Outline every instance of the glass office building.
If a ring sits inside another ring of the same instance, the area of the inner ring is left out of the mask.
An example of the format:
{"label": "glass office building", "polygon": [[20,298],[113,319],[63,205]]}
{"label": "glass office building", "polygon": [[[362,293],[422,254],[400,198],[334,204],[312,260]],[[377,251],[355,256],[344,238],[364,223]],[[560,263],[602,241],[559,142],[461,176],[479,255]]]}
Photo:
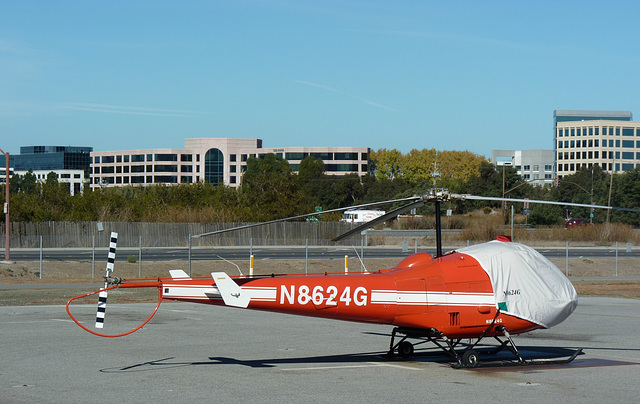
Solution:
{"label": "glass office building", "polygon": [[90,166],[90,154],[94,149],[90,147],[62,146],[24,146],[20,148],[20,154],[12,157],[14,164],[14,169],[18,171],[39,170],[55,170],[59,169],[72,170],[84,170],[88,173]]}
{"label": "glass office building", "polygon": [[68,187],[70,194],[74,195],[82,192],[85,179],[90,171],[90,154],[93,149],[92,147],[70,146],[24,146],[20,148],[20,154],[10,156],[11,172],[20,175],[24,175],[30,171],[36,176],[36,180],[43,183],[50,172],[55,172],[58,182]]}
{"label": "glass office building", "polygon": [[607,172],[629,171],[640,167],[640,122],[633,122],[631,111],[576,111],[556,110],[554,114],[554,152],[557,178],[573,174],[579,170],[597,165]]}

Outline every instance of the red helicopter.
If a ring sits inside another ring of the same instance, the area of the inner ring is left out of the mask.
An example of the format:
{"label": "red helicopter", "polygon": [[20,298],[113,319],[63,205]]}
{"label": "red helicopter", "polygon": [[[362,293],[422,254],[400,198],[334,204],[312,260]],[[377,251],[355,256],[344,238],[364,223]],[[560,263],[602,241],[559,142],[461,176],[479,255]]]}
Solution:
{"label": "red helicopter", "polygon": [[[394,326],[387,355],[406,358],[414,354],[414,345],[408,338],[433,343],[453,359],[455,367],[475,367],[479,365],[478,343],[485,338],[494,338],[499,344],[495,352],[507,347],[516,357],[510,364],[530,364],[536,362],[522,358],[511,336],[538,329],[549,328],[564,321],[577,306],[578,296],[572,284],[556,266],[534,249],[501,236],[498,240],[463,248],[443,254],[440,230],[440,204],[444,201],[459,199],[524,201],[516,199],[492,198],[453,194],[445,190],[433,190],[428,194],[394,201],[406,201],[410,203],[333,239],[336,241],[431,201],[436,205],[437,250],[435,258],[425,253],[416,253],[404,259],[393,268],[354,274],[278,275],[233,278],[223,272],[216,272],[205,278],[191,278],[182,270],[170,270],[171,278],[125,280],[112,276],[117,235],[112,234],[104,289],[72,298],[67,303],[67,313],[80,327],[93,334],[106,337],[122,336],[137,331],[152,318],[163,300],[208,304]],[[114,335],[104,334],[84,326],[72,315],[69,306],[74,300],[100,293],[96,328],[103,328],[107,291],[114,288],[138,288],[153,287],[158,288],[158,302],[154,311],[140,326],[125,333]],[[552,361],[558,363],[570,362],[582,351],[577,349],[569,359]],[[209,233],[215,233],[266,224],[261,223]],[[462,339],[468,339],[476,341],[459,348]],[[595,206],[606,209],[640,210]],[[294,217],[300,218],[318,213]]]}

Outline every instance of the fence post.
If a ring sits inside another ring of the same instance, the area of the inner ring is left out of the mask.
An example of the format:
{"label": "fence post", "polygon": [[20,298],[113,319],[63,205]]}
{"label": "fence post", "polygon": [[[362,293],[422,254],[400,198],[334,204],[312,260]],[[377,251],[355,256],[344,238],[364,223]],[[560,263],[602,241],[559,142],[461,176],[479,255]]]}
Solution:
{"label": "fence post", "polygon": [[95,275],[95,235],[92,235],[92,279],[94,279]]}
{"label": "fence post", "polygon": [[191,257],[192,245],[192,241],[191,234],[189,234],[188,237],[188,267],[189,275],[191,278]]}
{"label": "fence post", "polygon": [[39,278],[42,279],[42,273],[43,269],[42,265],[43,257],[43,237],[41,234],[40,239],[40,265]]}
{"label": "fence post", "polygon": [[565,272],[567,277],[568,277],[569,261],[569,243],[570,242],[566,241],[566,267]]}
{"label": "fence post", "polygon": [[142,237],[140,234],[139,239],[139,255],[138,259],[139,273],[138,277],[141,278],[141,269],[142,251]]}
{"label": "fence post", "polygon": [[309,274],[308,273],[308,239],[305,239],[305,275]]}
{"label": "fence post", "polygon": [[615,253],[615,275],[617,278],[618,274],[618,243],[616,240]]}

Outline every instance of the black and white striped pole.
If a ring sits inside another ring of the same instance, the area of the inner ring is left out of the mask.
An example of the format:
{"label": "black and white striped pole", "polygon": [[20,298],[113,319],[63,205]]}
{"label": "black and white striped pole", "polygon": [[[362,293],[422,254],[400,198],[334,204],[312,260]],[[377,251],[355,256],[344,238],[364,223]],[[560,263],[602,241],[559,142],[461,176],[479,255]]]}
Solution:
{"label": "black and white striped pole", "polygon": [[[113,271],[114,266],[117,241],[118,233],[112,231],[110,238],[110,242],[107,262],[106,269],[104,289],[108,288],[109,286],[108,278],[110,277]],[[107,290],[102,290],[99,294],[99,298],[96,319],[95,328],[103,329],[104,323],[106,310],[107,294]]]}

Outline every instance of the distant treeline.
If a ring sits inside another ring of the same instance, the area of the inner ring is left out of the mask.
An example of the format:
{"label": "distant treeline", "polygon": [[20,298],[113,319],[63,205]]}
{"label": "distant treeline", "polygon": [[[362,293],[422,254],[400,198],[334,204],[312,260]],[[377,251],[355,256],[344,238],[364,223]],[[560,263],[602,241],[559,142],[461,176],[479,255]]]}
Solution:
{"label": "distant treeline", "polygon": [[[499,197],[505,192],[507,197],[524,198],[604,205],[627,207],[640,207],[640,172],[636,170],[610,176],[597,167],[583,170],[562,179],[557,187],[549,188],[526,183],[511,166],[499,171],[482,157],[469,152],[436,152],[432,150],[412,151],[405,155],[395,150],[382,149],[371,153],[371,175],[360,178],[356,175],[336,176],[325,174],[323,160],[308,156],[300,164],[298,173],[293,172],[287,161],[273,154],[266,155],[263,159],[250,158],[239,189],[202,183],[193,184],[111,187],[93,190],[86,186],[81,194],[70,196],[67,188],[51,173],[43,183],[39,183],[33,174],[15,175],[10,179],[11,220],[29,222],[54,221],[182,222],[199,223],[228,222],[259,222],[314,212],[318,206],[325,210],[422,194],[434,186],[449,189],[453,192]],[[546,225],[561,224],[565,216],[589,219],[590,208],[570,208],[567,212],[560,206],[531,204],[527,220],[529,224]],[[500,207],[501,202],[457,201],[444,206],[459,215],[487,206]],[[610,215],[610,220],[639,226],[640,214],[614,211]],[[593,222],[605,222],[608,212],[596,209]],[[417,213],[427,215],[433,213],[433,206],[423,206]],[[321,215],[320,220],[337,220],[341,214]],[[523,213],[523,203],[515,203],[516,212]],[[396,206],[381,206],[380,209],[390,210]],[[4,203],[4,184],[0,199]]]}

